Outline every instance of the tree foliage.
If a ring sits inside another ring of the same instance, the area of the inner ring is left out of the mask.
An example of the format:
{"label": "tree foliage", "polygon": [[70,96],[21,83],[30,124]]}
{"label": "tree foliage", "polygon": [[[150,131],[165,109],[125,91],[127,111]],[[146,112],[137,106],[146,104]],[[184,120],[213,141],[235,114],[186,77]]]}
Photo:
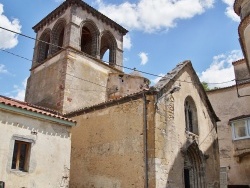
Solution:
{"label": "tree foliage", "polygon": [[207,82],[202,82],[203,88],[206,90],[204,91],[209,91],[210,89]]}

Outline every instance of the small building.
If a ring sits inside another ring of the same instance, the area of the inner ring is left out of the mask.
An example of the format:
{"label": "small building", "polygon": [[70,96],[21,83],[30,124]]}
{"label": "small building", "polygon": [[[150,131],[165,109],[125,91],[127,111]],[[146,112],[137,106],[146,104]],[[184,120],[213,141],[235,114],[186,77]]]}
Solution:
{"label": "small building", "polygon": [[105,187],[127,188],[148,187],[152,188],[181,187],[203,188],[208,187],[219,188],[219,154],[216,127],[216,122],[218,119],[214,112],[203,88],[189,60],[180,64],[160,80],[155,86],[150,89],[125,96],[85,108],[66,114],[66,116],[74,119],[78,122],[76,127],[72,128],[72,146],[70,180],[70,187],[74,188],[83,187],[94,187],[98,188]]}
{"label": "small building", "polygon": [[221,188],[234,187],[248,188],[250,185],[250,99],[249,101],[250,89],[249,74],[245,60],[240,60],[233,63],[234,67],[237,84],[229,87],[212,90],[207,92],[209,99],[216,113],[221,120],[218,124],[218,131],[220,154],[221,176]]}
{"label": "small building", "polygon": [[35,106],[30,104],[12,99],[0,95],[0,162],[0,187],[12,188],[21,187],[33,188],[38,187],[54,188],[59,187],[65,188],[69,186],[70,155],[71,153],[71,129],[76,123],[76,122],[56,114],[52,111],[44,108]]}

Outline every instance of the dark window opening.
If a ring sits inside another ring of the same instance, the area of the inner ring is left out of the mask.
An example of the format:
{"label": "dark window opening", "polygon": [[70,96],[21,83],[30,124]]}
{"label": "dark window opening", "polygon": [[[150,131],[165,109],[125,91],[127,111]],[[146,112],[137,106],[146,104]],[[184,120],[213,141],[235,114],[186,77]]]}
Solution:
{"label": "dark window opening", "polygon": [[45,59],[48,57],[49,53],[49,44],[47,44],[51,42],[50,41],[49,39],[48,41],[45,42],[47,42],[45,45]]}
{"label": "dark window opening", "polygon": [[40,41],[38,45],[38,62],[41,62],[48,58],[48,57],[50,53],[50,32],[48,32],[44,34],[40,37]]}
{"label": "dark window opening", "polygon": [[184,169],[184,178],[185,188],[190,188],[190,173],[189,169]]}
{"label": "dark window opening", "polygon": [[5,182],[1,181],[0,182],[0,188],[5,188]]}
{"label": "dark window opening", "polygon": [[198,123],[197,110],[194,102],[192,98],[191,97],[187,97],[185,101],[185,106],[184,104],[185,112],[185,117],[186,131],[191,132],[198,135]]}
{"label": "dark window opening", "polygon": [[64,36],[64,28],[63,28],[60,33],[59,35],[58,44],[58,50],[59,50],[63,49],[61,47],[63,46]]}
{"label": "dark window opening", "polygon": [[189,131],[192,132],[193,132],[193,122],[192,124],[193,118],[192,112],[189,108],[187,113],[188,113],[189,126],[188,124],[189,128]]}
{"label": "dark window opening", "polygon": [[15,141],[14,149],[13,153],[12,162],[11,170],[12,169],[23,171],[28,171],[28,160],[30,152],[30,148],[31,144],[26,142],[19,141]]}
{"label": "dark window opening", "polygon": [[51,48],[52,48],[51,53],[52,54],[54,54],[59,51],[62,50],[63,44],[64,46],[64,41],[65,27],[65,23],[63,22],[59,22],[59,23],[55,25],[52,31],[52,42],[53,44]]}
{"label": "dark window opening", "polygon": [[83,27],[82,29],[81,42],[81,51],[86,53],[90,55],[91,55],[92,49],[92,43],[93,41],[92,36],[90,31],[87,27]]}

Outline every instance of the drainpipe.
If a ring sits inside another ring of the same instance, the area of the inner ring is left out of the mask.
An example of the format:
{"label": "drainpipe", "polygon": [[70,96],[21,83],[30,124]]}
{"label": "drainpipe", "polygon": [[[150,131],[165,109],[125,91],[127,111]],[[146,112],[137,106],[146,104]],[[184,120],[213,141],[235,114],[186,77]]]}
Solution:
{"label": "drainpipe", "polygon": [[148,188],[148,154],[147,150],[148,152],[147,136],[147,101],[145,92],[143,92],[143,100],[144,104],[143,109],[143,116],[144,116],[143,118],[144,122],[143,133],[144,149],[145,167],[145,186],[143,187]]}

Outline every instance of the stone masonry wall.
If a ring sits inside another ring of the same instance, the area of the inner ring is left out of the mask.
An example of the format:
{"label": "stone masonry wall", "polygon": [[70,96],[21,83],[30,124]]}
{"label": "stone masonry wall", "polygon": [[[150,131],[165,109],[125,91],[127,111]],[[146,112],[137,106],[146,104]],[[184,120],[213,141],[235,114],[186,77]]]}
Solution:
{"label": "stone masonry wall", "polygon": [[144,182],[145,174],[144,170],[145,166],[144,161],[143,126],[143,110],[144,108],[142,99],[138,99],[123,103],[118,104],[110,107],[90,112],[89,113],[80,115],[74,118],[78,122],[77,126],[72,129],[72,146],[70,184],[70,188],[87,187],[99,188],[103,187],[126,188],[133,188],[144,187]]}
{"label": "stone masonry wall", "polygon": [[[206,107],[204,103],[201,99],[201,96],[199,92],[199,87],[191,82],[194,81],[190,75],[193,74],[187,69],[182,72],[178,80],[184,80],[188,82],[180,82],[176,81],[172,86],[179,86],[180,90],[175,92],[172,94],[166,92],[158,100],[156,109],[156,116],[155,123],[156,121],[155,134],[155,150],[156,188],[169,188],[171,187],[180,188],[184,187],[184,161],[185,151],[190,144],[195,141],[197,144],[199,149],[202,153],[204,162],[203,166],[204,174],[200,174],[206,187],[219,187],[219,161],[217,135],[215,128],[216,126],[209,115]],[[185,123],[184,102],[187,96],[191,96],[195,103],[197,110],[198,123],[199,135],[193,135],[185,131]],[[205,161],[204,155],[210,156]],[[170,87],[165,90],[169,91]]]}

